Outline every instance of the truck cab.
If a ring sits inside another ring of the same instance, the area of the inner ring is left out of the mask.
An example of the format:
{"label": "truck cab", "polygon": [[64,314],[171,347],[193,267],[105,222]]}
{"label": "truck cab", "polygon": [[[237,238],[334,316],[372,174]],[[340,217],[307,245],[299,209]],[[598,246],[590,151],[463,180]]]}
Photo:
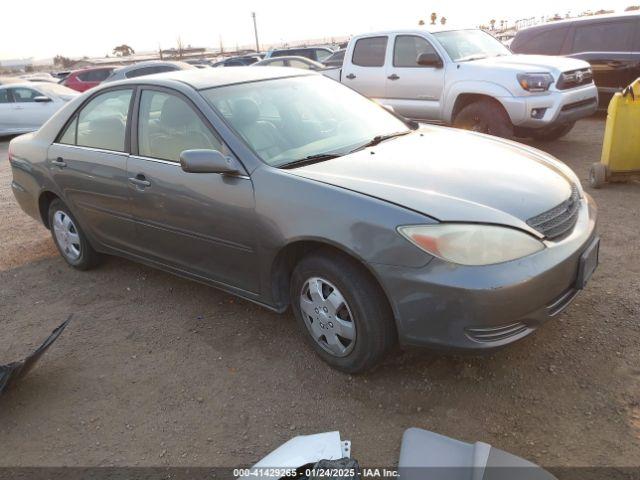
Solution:
{"label": "truck cab", "polygon": [[342,69],[325,69],[325,74],[386,106],[392,107],[396,113],[411,119],[448,124],[505,137],[515,136],[553,139],[566,134],[577,120],[593,113],[597,107],[597,94],[589,64],[580,60],[547,56],[515,55],[490,34],[478,29],[442,29],[429,31],[422,29],[380,32],[353,37],[348,44]]}

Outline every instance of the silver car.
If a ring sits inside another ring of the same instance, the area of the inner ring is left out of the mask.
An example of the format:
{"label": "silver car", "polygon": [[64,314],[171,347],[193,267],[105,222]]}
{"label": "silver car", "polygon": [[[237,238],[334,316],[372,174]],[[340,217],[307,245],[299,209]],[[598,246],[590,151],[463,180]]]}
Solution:
{"label": "silver car", "polygon": [[564,309],[587,282],[597,265],[599,240],[596,233],[596,207],[571,169],[543,152],[486,135],[407,122],[348,88],[317,74],[290,68],[240,68],[175,72],[100,86],[67,105],[36,133],[13,139],[9,152],[15,197],[25,212],[44,223],[66,263],[81,270],[95,266],[102,254],[118,255],[212,285],[281,313],[291,307],[312,348],[330,365],[346,372],[360,372],[377,364],[394,344],[483,351],[503,346],[527,336]]}
{"label": "silver car", "polygon": [[44,82],[27,82],[26,80],[21,83],[8,83],[0,86],[0,136],[5,135],[20,134],[36,130],[41,126],[55,113],[70,100],[78,96],[78,92],[59,84]]}
{"label": "silver car", "polygon": [[164,61],[150,60],[152,61],[139,62],[114,70],[110,75],[103,83],[111,82],[144,76],[154,74],[175,71],[196,69],[196,67],[185,62],[175,61]]}

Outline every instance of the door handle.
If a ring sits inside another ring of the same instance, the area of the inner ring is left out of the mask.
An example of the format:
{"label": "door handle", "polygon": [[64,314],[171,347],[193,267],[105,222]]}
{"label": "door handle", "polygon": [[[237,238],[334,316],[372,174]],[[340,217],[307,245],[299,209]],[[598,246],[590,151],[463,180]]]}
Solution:
{"label": "door handle", "polygon": [[52,165],[62,168],[66,167],[67,165],[63,158],[61,157],[57,157],[56,159],[51,161]]}
{"label": "door handle", "polygon": [[14,107],[16,110],[20,110],[24,109],[24,106],[19,105],[15,105]]}
{"label": "door handle", "polygon": [[396,74],[395,73],[387,77],[389,80],[393,80],[394,81],[399,79],[400,77]]}
{"label": "door handle", "polygon": [[148,180],[147,181],[145,176],[141,174],[139,174],[135,177],[131,177],[128,179],[130,183],[140,188],[144,188],[152,186],[151,185],[151,184]]}
{"label": "door handle", "polygon": [[357,78],[355,77],[357,76],[352,73],[348,74],[345,78],[349,79],[350,80]]}

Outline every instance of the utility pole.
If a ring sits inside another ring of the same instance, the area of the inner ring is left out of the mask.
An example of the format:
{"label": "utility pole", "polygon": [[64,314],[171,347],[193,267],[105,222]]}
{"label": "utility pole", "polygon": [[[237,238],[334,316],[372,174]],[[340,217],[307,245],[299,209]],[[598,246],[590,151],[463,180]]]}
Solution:
{"label": "utility pole", "polygon": [[259,53],[260,51],[258,36],[257,26],[256,21],[256,16],[255,12],[252,12],[251,14],[253,21],[255,38],[256,46],[256,52]]}

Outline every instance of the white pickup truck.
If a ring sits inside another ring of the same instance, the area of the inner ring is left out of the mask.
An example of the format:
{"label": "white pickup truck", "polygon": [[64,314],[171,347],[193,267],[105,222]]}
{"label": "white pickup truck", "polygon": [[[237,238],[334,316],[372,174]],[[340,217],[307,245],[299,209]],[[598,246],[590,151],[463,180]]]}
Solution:
{"label": "white pickup truck", "polygon": [[564,57],[529,55],[515,55],[490,34],[478,29],[444,29],[431,31],[418,29],[414,30],[380,32],[356,36],[351,39],[346,50],[343,67],[323,70],[324,74],[393,109],[397,113],[410,119],[443,123],[504,137],[531,137],[543,140],[554,140],[569,132],[577,120],[595,113],[598,103],[598,96],[589,64],[583,61]]}

